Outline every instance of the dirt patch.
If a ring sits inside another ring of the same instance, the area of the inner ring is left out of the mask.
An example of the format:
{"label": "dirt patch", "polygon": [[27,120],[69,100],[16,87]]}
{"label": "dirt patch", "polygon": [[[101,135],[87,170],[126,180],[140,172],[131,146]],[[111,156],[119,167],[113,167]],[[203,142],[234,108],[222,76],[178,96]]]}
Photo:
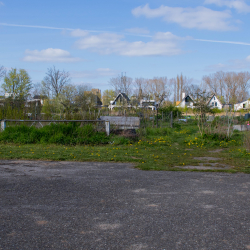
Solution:
{"label": "dirt patch", "polygon": [[234,168],[231,166],[226,164],[218,163],[198,163],[198,166],[189,165],[187,166],[176,166],[176,167],[184,169],[189,169],[206,170],[224,170]]}
{"label": "dirt patch", "polygon": [[221,167],[205,166],[193,166],[189,165],[191,166],[174,166],[177,168],[186,169],[190,169],[205,170],[225,170],[230,168],[225,167]]}
{"label": "dirt patch", "polygon": [[120,135],[127,138],[136,139],[138,138],[138,136],[135,129],[123,129],[125,130],[120,129],[116,129],[111,131],[113,132],[111,133],[118,135]]}
{"label": "dirt patch", "polygon": [[222,158],[210,157],[194,157],[195,160],[208,161],[215,161],[222,160]]}
{"label": "dirt patch", "polygon": [[225,149],[218,149],[209,151],[208,152],[214,153],[218,153],[224,150]]}

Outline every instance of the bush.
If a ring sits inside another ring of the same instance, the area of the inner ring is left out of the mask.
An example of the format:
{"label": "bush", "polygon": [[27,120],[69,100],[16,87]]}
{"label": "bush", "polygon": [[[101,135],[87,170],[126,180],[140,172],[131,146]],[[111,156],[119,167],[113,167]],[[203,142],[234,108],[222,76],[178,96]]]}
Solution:
{"label": "bush", "polygon": [[45,144],[49,143],[60,144],[69,144],[73,145],[80,144],[107,144],[109,141],[109,136],[107,136],[105,132],[99,132],[95,130],[92,124],[88,124],[82,127],[81,127],[75,123],[71,123],[67,124],[51,124],[39,129],[34,127],[29,127],[24,125],[18,126],[7,127],[4,131],[0,133],[0,141],[8,143],[8,142],[24,144],[31,143],[40,143]]}
{"label": "bush", "polygon": [[175,106],[171,104],[168,106],[159,108],[159,115],[161,119],[161,113],[163,112],[164,114],[168,114],[172,112],[173,112],[173,118],[181,117],[182,113],[182,111],[178,108]]}

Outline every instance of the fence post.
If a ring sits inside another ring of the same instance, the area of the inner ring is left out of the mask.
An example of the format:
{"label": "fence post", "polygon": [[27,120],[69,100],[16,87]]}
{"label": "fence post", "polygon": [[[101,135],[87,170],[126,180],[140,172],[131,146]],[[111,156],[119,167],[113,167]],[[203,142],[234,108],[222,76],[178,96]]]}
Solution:
{"label": "fence post", "polygon": [[156,126],[158,129],[158,109],[157,107],[156,120]]}
{"label": "fence post", "polygon": [[107,137],[108,136],[110,135],[110,122],[109,121],[105,121],[105,125]]}
{"label": "fence post", "polygon": [[5,120],[1,120],[1,130],[4,131],[6,127],[6,121]]}
{"label": "fence post", "polygon": [[173,128],[173,111],[171,111],[170,125],[171,128]]}

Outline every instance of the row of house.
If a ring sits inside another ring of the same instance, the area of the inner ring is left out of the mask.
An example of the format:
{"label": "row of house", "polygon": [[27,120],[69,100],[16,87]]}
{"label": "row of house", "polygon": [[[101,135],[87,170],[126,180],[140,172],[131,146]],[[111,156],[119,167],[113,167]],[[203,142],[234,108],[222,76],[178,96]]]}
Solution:
{"label": "row of house", "polygon": [[[213,94],[207,101],[207,105],[213,108],[217,108],[220,110],[224,109],[229,110],[233,109],[232,108],[232,104],[223,104],[220,100],[216,95],[217,94]],[[188,108],[192,108],[192,110],[195,106],[195,102],[193,98],[189,95],[187,95],[184,93],[182,93],[182,100],[176,103],[176,107],[183,108],[187,107]],[[250,103],[249,101],[247,101],[245,102],[239,103],[234,105],[234,110],[237,111],[240,109],[248,108],[247,102],[248,103]],[[250,108],[250,105],[249,106]]]}
{"label": "row of house", "polygon": [[130,98],[124,93],[119,92],[115,99],[112,101],[110,101],[110,105],[107,107],[111,110],[114,108],[119,108],[123,106],[125,106],[129,108],[145,108],[153,110],[157,109],[158,105],[158,103],[154,100],[147,100],[143,99],[138,102],[139,103],[135,102],[132,105]]}
{"label": "row of house", "polygon": [[[158,103],[154,100],[147,100],[143,99],[139,101],[133,102],[132,103],[130,99],[125,93],[119,92],[114,100],[110,101],[110,103],[107,107],[111,110],[122,107],[126,106],[128,108],[145,108],[155,110],[158,108]],[[232,109],[232,104],[223,104],[217,96],[214,94],[207,100],[207,105],[213,108],[217,108],[220,110],[224,109],[228,110]],[[195,100],[188,94],[182,93],[182,100],[177,102],[176,103],[176,107],[181,108],[189,108],[193,109],[195,106]],[[32,100],[28,100],[25,106],[27,107],[34,106],[41,106],[44,104],[44,100],[43,96],[35,95]],[[250,99],[239,103],[234,104],[234,111],[238,111],[242,109],[250,109]],[[96,106],[103,107],[101,100],[101,91],[98,89],[93,89],[89,92],[96,96]],[[5,98],[10,96],[7,94],[5,94]]]}

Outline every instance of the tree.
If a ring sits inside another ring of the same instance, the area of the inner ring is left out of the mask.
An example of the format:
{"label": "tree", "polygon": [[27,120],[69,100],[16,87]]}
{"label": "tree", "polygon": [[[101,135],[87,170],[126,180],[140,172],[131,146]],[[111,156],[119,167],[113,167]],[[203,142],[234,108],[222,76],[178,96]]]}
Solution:
{"label": "tree", "polygon": [[103,93],[102,102],[103,100],[103,105],[109,105],[110,103],[111,100],[112,102],[115,98],[116,97],[115,92],[114,90],[105,90]]}
{"label": "tree", "polygon": [[192,79],[186,77],[181,74],[180,77],[178,74],[177,77],[170,80],[170,82],[173,87],[174,97],[173,95],[174,101],[175,104],[176,102],[177,101],[181,101],[182,99],[182,93],[184,92],[188,92],[188,90],[189,86],[192,81]]}
{"label": "tree", "polygon": [[208,76],[204,76],[203,79],[204,82],[211,92],[217,95],[220,100],[224,100],[225,102],[233,104],[238,102],[245,101],[248,97],[249,95],[248,90],[249,92],[250,82],[250,73],[248,72],[238,72],[240,73],[232,72],[225,72],[219,71],[215,73]]}
{"label": "tree", "polygon": [[32,87],[31,79],[27,72],[23,69],[20,69],[19,71],[15,68],[13,69],[11,69],[5,77],[4,79],[4,83],[2,85],[3,90],[14,98],[18,97],[21,98],[27,98],[28,95],[30,90]]}
{"label": "tree", "polygon": [[149,79],[148,82],[148,92],[150,95],[150,97],[154,99],[158,104],[160,106],[162,105],[164,101],[165,101],[169,98],[171,91],[171,86],[170,81],[166,78],[168,77],[156,77],[152,79]]}
{"label": "tree", "polygon": [[134,81],[136,89],[135,88],[134,95],[137,97],[138,101],[139,101],[145,98],[148,99],[148,79],[142,78],[135,78],[135,81]]}
{"label": "tree", "polygon": [[119,94],[119,92],[124,93],[129,97],[132,91],[132,85],[133,79],[130,77],[125,76],[121,75],[122,76],[118,76],[114,78],[111,78],[110,80],[110,84],[114,89],[116,94]]}
{"label": "tree", "polygon": [[60,101],[60,102],[63,106],[66,113],[67,114],[77,111],[76,106],[75,99],[77,95],[77,90],[75,86],[70,84],[66,86],[65,86],[62,91],[60,95],[58,97]]}
{"label": "tree", "polygon": [[6,75],[6,71],[5,68],[3,66],[0,66],[0,80],[3,76],[4,78],[5,73]]}
{"label": "tree", "polygon": [[53,67],[49,68],[44,79],[42,83],[45,90],[47,90],[48,94],[52,94],[52,96],[54,96],[58,97],[61,92],[62,92],[64,87],[69,84],[71,80],[70,78],[70,74],[68,72],[57,70],[54,65]]}
{"label": "tree", "polygon": [[209,101],[210,94],[205,91],[198,90],[195,94],[197,96],[197,100],[194,104],[194,108],[193,111],[198,117],[198,122],[197,124],[201,135],[202,137],[205,129],[206,119],[206,114],[211,113],[211,106],[207,105],[208,99]]}

